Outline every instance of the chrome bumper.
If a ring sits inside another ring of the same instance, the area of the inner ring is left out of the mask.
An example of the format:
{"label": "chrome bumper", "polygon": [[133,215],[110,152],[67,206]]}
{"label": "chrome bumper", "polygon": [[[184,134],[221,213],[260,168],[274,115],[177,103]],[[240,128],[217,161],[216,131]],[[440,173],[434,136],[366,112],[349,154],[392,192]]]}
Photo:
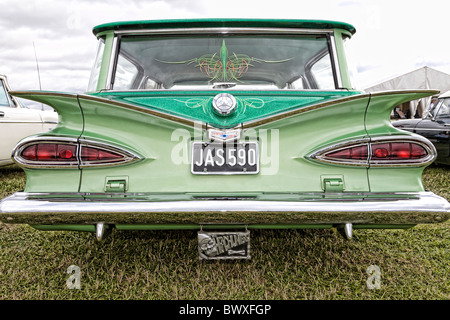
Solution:
{"label": "chrome bumper", "polygon": [[447,200],[430,192],[408,193],[378,193],[332,194],[329,199],[322,194],[263,194],[256,197],[240,197],[196,196],[185,194],[148,195],[144,194],[118,195],[72,194],[32,193],[18,192],[0,201],[0,221],[7,223],[22,223],[38,225],[73,224],[94,224],[102,222],[108,224],[285,224],[341,224],[345,223],[362,224],[413,224],[445,222],[450,216],[450,205]]}

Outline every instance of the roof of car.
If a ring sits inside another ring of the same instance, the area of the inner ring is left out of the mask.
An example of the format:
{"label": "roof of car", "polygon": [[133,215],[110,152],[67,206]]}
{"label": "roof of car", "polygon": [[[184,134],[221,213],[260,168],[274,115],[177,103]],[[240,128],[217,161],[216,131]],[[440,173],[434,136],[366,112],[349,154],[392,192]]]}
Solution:
{"label": "roof of car", "polygon": [[291,28],[314,29],[343,29],[353,34],[357,31],[352,25],[342,22],[322,20],[298,20],[276,19],[185,19],[181,20],[157,20],[135,21],[124,21],[108,23],[97,26],[93,28],[93,33],[96,35],[101,32],[110,30],[121,31],[147,29],[152,29],[191,28],[222,28],[233,27],[250,28],[254,27],[279,28]]}

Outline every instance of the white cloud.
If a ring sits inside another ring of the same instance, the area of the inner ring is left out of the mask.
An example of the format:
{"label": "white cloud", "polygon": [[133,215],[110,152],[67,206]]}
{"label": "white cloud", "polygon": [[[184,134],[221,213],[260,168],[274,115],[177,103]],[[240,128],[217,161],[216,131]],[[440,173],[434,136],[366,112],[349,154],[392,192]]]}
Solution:
{"label": "white cloud", "polygon": [[171,0],[166,1],[136,0],[95,1],[81,0],[62,1],[50,0],[28,1],[0,0],[0,32],[2,36],[0,43],[0,73],[7,75],[13,89],[39,89],[33,43],[36,47],[43,89],[82,92],[86,88],[96,49],[96,40],[92,33],[92,28],[97,25],[114,21],[189,18],[253,18],[296,19],[319,19],[343,21],[353,24],[358,31],[349,44],[354,62],[360,71],[361,87],[414,69],[425,64],[450,73],[449,45],[446,41],[447,21],[443,19],[433,19],[434,9],[442,7],[442,1],[436,0],[421,1],[355,0],[318,0],[314,1],[282,0],[231,0],[220,2],[204,0]]}

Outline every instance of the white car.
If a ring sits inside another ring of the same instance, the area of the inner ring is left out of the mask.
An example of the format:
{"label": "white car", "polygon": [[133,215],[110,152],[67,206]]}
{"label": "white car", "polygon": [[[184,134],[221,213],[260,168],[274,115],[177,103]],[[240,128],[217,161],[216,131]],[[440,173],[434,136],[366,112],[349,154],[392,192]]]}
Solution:
{"label": "white car", "polygon": [[54,111],[45,110],[45,111],[30,109],[23,106],[18,99],[9,94],[10,89],[7,82],[6,76],[0,74],[0,162],[0,166],[12,164],[11,154],[13,149],[18,142],[27,136],[42,132],[45,132],[55,128],[58,122],[58,114]]}

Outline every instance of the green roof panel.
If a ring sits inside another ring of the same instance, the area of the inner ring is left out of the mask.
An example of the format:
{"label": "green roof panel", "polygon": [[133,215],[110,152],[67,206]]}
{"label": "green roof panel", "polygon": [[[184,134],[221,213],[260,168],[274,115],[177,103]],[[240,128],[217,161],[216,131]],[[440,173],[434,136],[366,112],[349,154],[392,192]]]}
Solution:
{"label": "green roof panel", "polygon": [[343,29],[353,34],[357,31],[352,25],[342,22],[322,20],[299,20],[277,19],[181,19],[176,20],[156,20],[134,21],[124,21],[108,23],[97,26],[93,28],[93,33],[96,35],[101,32],[113,30],[116,31],[124,31],[148,29],[195,28],[225,28],[229,27],[246,28],[258,27],[273,28],[291,28],[314,29]]}

